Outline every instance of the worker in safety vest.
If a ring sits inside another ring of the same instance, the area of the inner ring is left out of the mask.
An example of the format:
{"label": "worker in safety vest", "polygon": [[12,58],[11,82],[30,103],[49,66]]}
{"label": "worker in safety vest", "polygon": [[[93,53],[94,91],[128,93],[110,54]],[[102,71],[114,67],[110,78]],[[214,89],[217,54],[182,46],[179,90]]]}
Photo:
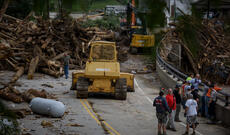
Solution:
{"label": "worker in safety vest", "polygon": [[214,85],[216,84],[212,83],[209,87],[209,88],[205,97],[205,115],[208,119],[210,116],[208,111],[208,107],[210,103],[210,99],[212,95],[211,95],[213,90],[218,91],[222,90],[222,89]]}

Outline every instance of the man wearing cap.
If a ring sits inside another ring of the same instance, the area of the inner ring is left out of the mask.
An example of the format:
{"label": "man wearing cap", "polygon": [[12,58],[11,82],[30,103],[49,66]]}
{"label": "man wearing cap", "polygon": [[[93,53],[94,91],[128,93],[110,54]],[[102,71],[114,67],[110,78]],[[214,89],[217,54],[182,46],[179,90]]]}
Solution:
{"label": "man wearing cap", "polygon": [[179,85],[176,85],[174,91],[173,89],[173,93],[176,99],[176,108],[175,121],[177,122],[181,122],[180,118],[179,120],[179,115],[181,108],[181,93]]}
{"label": "man wearing cap", "polygon": [[195,130],[196,126],[195,125],[197,121],[196,118],[197,120],[197,110],[198,106],[196,100],[193,99],[193,95],[192,94],[188,94],[188,100],[187,100],[185,105],[186,107],[185,111],[186,121],[186,132],[182,135],[189,135],[189,129],[190,125],[192,125],[193,131],[192,135],[195,135]]}
{"label": "man wearing cap", "polygon": [[159,96],[155,98],[154,103],[153,101],[153,106],[157,107],[156,108],[156,114],[158,121],[158,135],[161,135],[161,128],[163,131],[163,135],[166,135],[166,129],[165,125],[167,121],[167,117],[168,113],[170,110],[167,103],[166,99],[163,97],[164,93],[162,90],[159,92]]}

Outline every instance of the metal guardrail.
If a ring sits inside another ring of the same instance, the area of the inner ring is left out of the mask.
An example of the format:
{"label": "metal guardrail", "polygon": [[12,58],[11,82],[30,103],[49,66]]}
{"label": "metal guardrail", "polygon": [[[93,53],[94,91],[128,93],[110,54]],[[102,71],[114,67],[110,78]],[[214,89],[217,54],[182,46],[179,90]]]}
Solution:
{"label": "metal guardrail", "polygon": [[[185,79],[189,76],[181,72],[177,69],[163,60],[160,55],[159,52],[159,46],[156,50],[156,59],[159,64],[164,67],[167,72],[177,78],[181,81],[187,80]],[[230,94],[220,91],[217,92],[223,97],[217,96],[217,97],[219,100],[225,103],[225,106],[228,106],[230,102],[229,101]],[[201,82],[201,86],[206,86],[206,84],[202,83]],[[203,91],[203,89],[200,89],[200,91]],[[224,97],[226,98],[223,98]]]}

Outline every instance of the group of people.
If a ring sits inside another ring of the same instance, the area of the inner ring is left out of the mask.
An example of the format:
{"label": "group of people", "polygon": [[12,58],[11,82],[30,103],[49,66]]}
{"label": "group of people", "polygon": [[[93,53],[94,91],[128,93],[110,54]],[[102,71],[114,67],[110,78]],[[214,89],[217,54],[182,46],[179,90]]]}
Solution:
{"label": "group of people", "polygon": [[192,135],[195,135],[195,129],[198,124],[197,119],[197,115],[200,115],[209,118],[212,122],[215,121],[215,107],[217,91],[221,90],[221,88],[218,88],[214,83],[210,82],[208,82],[204,89],[202,96],[198,95],[199,90],[199,86],[201,83],[200,75],[196,73],[196,76],[191,75],[184,81],[182,85],[176,85],[173,91],[171,88],[167,89],[161,88],[161,89],[159,93],[159,96],[154,99],[153,104],[156,108],[156,114],[158,121],[158,135],[161,135],[163,129],[163,135],[166,135],[166,129],[169,129],[173,131],[177,131],[174,122],[181,122],[179,116],[181,109],[182,106],[184,110],[184,115],[186,118],[186,125],[187,123],[186,130],[184,134],[184,135],[188,135],[189,133],[189,127],[193,128],[193,132]]}

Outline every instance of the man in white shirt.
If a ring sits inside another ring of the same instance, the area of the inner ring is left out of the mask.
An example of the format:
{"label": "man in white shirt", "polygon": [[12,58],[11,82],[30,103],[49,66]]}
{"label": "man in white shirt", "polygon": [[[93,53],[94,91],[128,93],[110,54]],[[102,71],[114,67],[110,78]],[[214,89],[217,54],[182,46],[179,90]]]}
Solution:
{"label": "man in white shirt", "polygon": [[195,127],[196,129],[195,125],[197,116],[197,110],[198,106],[196,100],[193,99],[193,95],[192,94],[188,94],[188,100],[187,100],[185,105],[186,107],[185,112],[187,125],[186,128],[186,132],[182,135],[189,135],[189,126],[192,125],[193,131],[192,135],[195,135]]}

